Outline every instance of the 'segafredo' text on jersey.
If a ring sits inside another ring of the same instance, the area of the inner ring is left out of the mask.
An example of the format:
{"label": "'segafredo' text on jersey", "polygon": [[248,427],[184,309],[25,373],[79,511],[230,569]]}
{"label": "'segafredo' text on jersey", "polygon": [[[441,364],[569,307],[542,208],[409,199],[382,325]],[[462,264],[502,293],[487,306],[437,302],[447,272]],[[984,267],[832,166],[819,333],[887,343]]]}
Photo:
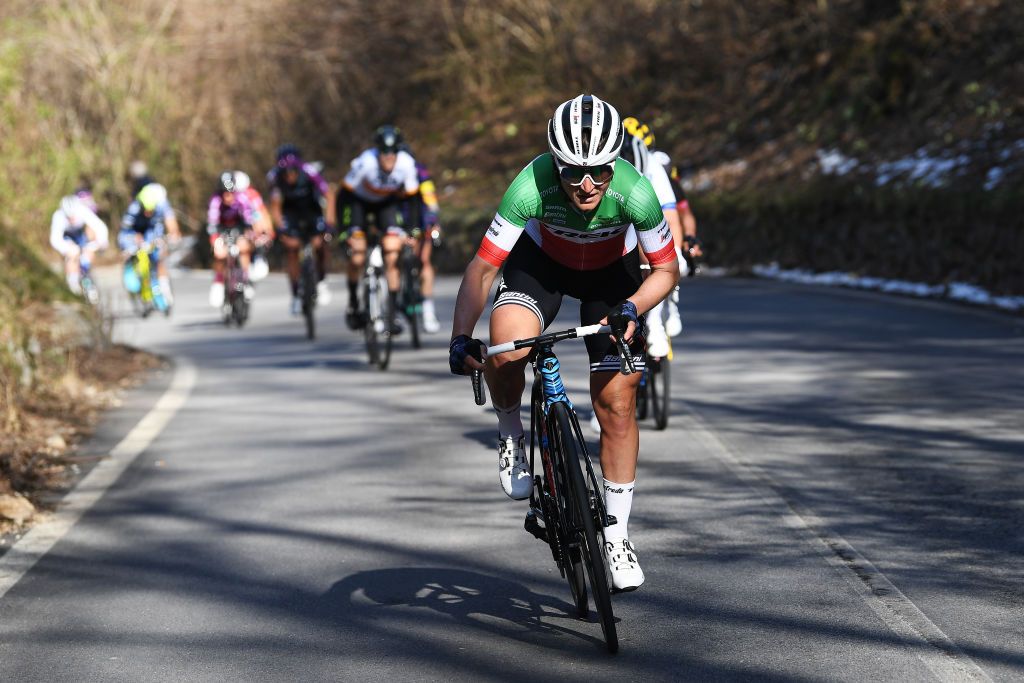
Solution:
{"label": "'segafredo' text on jersey", "polygon": [[609,265],[640,245],[652,265],[671,262],[675,257],[673,241],[659,201],[650,182],[641,176],[632,165],[620,159],[616,160],[614,176],[598,208],[587,214],[581,213],[562,189],[550,154],[545,153],[533,160],[516,178],[507,190],[478,251],[479,256],[492,265],[501,266],[524,231],[546,253],[559,263],[576,270],[593,270]]}

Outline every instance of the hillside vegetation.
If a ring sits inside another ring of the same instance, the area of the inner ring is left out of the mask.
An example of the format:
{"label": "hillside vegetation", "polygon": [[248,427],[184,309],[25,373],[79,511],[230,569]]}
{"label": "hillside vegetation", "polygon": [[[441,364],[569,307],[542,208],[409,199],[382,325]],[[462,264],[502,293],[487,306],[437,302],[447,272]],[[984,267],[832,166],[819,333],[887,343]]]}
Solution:
{"label": "hillside vegetation", "polygon": [[[827,0],[723,2],[472,0],[409,3],[404,0],[250,0],[227,11],[199,0],[8,0],[1,10],[0,78],[3,170],[1,223],[42,243],[42,212],[82,174],[91,177],[104,204],[115,212],[126,203],[124,171],[130,158],[145,157],[188,215],[197,216],[216,170],[237,165],[259,176],[279,141],[295,140],[336,179],[378,123],[391,119],[403,126],[440,181],[453,240],[447,258],[455,266],[464,261],[507,181],[544,145],[544,125],[554,105],[579,91],[592,91],[652,123],[661,146],[692,172],[694,201],[713,262],[740,266],[771,259],[807,267],[860,269],[933,281],[958,277],[1003,291],[1024,289],[1012,266],[1022,256],[1020,214],[1024,117],[1024,5],[1014,0]],[[821,154],[830,153],[855,165],[841,174],[822,174]],[[914,160],[946,171],[924,178]]]}

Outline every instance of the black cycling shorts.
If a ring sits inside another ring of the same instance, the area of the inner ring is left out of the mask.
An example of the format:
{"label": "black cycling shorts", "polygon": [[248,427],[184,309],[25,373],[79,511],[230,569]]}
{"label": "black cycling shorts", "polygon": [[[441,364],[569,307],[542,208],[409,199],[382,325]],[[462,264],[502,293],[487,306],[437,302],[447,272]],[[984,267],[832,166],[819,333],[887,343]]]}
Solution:
{"label": "black cycling shorts", "polygon": [[336,205],[338,218],[341,229],[353,233],[365,232],[368,226],[367,220],[372,216],[376,219],[376,225],[380,233],[404,235],[404,228],[405,222],[403,208],[405,200],[394,197],[385,198],[380,202],[368,202],[349,190],[342,188],[338,195]]}
{"label": "black cycling shorts", "polygon": [[278,230],[279,233],[293,237],[304,239],[308,239],[318,234],[323,234],[326,230],[326,223],[322,215],[316,214],[284,213],[283,217],[284,219],[283,224]]}
{"label": "black cycling shorts", "polygon": [[[597,324],[610,310],[636,292],[642,281],[638,249],[633,250],[614,263],[601,269],[585,271],[573,270],[555,261],[543,252],[529,236],[523,235],[518,241],[506,261],[491,310],[507,305],[520,305],[537,314],[542,331],[556,318],[564,295],[580,300],[580,325]],[[592,372],[619,371],[620,360],[616,346],[607,335],[599,334],[585,338]],[[630,345],[637,370],[643,369],[644,363],[643,316],[639,330]]]}

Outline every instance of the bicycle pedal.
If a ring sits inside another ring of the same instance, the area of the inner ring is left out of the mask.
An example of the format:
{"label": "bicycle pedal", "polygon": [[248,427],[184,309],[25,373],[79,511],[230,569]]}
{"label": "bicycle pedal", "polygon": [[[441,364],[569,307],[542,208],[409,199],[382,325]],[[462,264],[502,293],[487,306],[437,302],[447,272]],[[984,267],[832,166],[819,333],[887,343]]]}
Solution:
{"label": "bicycle pedal", "polygon": [[538,539],[547,542],[548,540],[546,528],[541,525],[540,520],[540,516],[536,510],[532,509],[527,512],[524,524],[524,529]]}

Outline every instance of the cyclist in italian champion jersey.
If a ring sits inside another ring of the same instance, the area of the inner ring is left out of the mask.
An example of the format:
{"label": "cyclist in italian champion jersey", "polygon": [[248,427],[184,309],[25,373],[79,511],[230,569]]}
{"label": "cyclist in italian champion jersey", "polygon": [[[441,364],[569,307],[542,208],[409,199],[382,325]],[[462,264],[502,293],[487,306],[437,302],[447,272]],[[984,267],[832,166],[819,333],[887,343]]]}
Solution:
{"label": "cyclist in italian champion jersey", "polygon": [[87,270],[96,252],[106,248],[108,244],[109,231],[105,222],[77,195],[70,195],[62,198],[59,208],[52,214],[50,230],[50,244],[64,258],[66,279],[69,289],[76,294],[82,294],[81,281],[83,270]]}
{"label": "cyclist in italian champion jersey", "polygon": [[279,146],[276,155],[276,166],[267,173],[267,183],[271,190],[270,215],[278,238],[286,251],[286,266],[292,294],[291,311],[294,316],[301,312],[301,301],[298,294],[300,268],[299,253],[305,239],[309,239],[315,250],[318,275],[317,302],[323,306],[330,302],[330,293],[326,281],[327,250],[324,236],[330,232],[328,226],[333,224],[333,205],[330,187],[313,166],[304,162],[299,149],[290,143]]}
{"label": "cyclist in italian champion jersey", "polygon": [[[475,368],[485,371],[498,424],[499,479],[506,494],[513,499],[528,498],[532,485],[525,453],[520,409],[528,349],[479,361],[471,355],[481,342],[470,338],[500,267],[504,266],[490,317],[490,343],[495,344],[537,335],[553,321],[565,294],[579,299],[581,324],[605,323],[611,315],[629,320],[624,339],[631,345],[638,367],[643,368],[642,314],[667,295],[678,280],[678,264],[672,237],[653,187],[630,164],[618,158],[624,134],[617,110],[593,96],[581,95],[558,106],[548,126],[549,153],[542,154],[524,168],[509,187],[473,261],[468,266],[457,298],[449,360],[452,373],[464,374]],[[639,438],[634,412],[640,373],[620,375],[618,354],[612,339],[598,335],[586,338],[591,370],[591,397],[602,428],[600,458],[609,514],[619,521],[606,529],[606,553],[616,590],[634,590],[644,579],[627,531],[634,487]],[[641,279],[639,254],[642,250],[651,266],[651,275]]]}
{"label": "cyclist in italian champion jersey", "polygon": [[[253,230],[259,216],[246,195],[236,186],[234,171],[223,171],[219,176],[216,191],[209,200],[208,209],[207,228],[214,259],[214,278],[209,295],[209,304],[217,309],[223,305],[225,297],[225,266],[228,253],[228,247],[224,240],[222,233],[235,228],[243,233],[236,243],[239,262],[248,278],[251,262]],[[246,279],[245,297],[251,300],[254,294]]]}
{"label": "cyclist in italian champion jersey", "polygon": [[346,318],[350,328],[361,327],[363,314],[358,310],[358,282],[365,266],[367,250],[366,226],[368,216],[374,215],[381,234],[380,243],[384,258],[386,274],[392,310],[396,310],[400,278],[398,258],[406,233],[403,226],[408,215],[412,226],[419,226],[419,202],[414,200],[419,190],[419,182],[414,159],[403,147],[404,141],[400,130],[391,124],[378,127],[374,135],[374,146],[365,150],[351,162],[350,169],[342,181],[337,198],[337,213],[343,230],[349,234],[347,245],[349,256],[347,272],[348,279],[349,301]]}

